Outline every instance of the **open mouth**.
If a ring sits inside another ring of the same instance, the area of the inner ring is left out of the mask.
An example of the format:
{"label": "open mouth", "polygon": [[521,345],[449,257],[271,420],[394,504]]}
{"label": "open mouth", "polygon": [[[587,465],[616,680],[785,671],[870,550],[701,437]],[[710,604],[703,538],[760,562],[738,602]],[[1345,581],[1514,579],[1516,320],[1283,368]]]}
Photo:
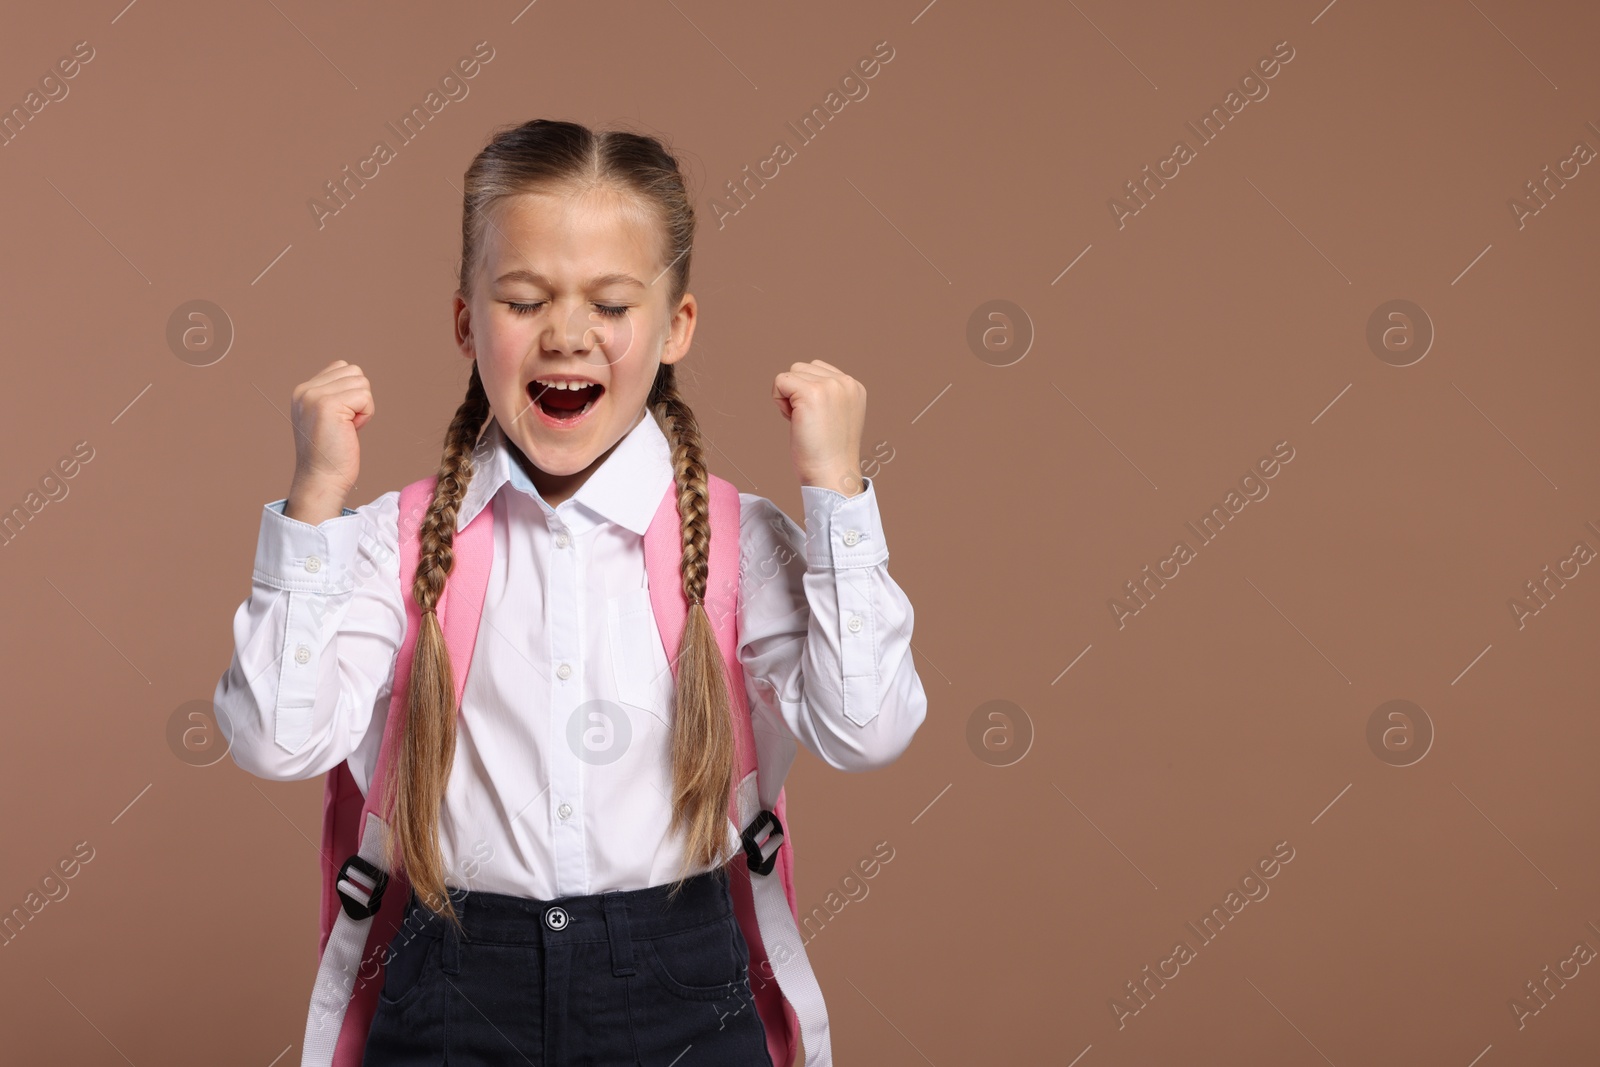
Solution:
{"label": "open mouth", "polygon": [[597,383],[573,380],[535,380],[528,383],[527,389],[530,399],[548,421],[558,424],[573,424],[582,419],[595,407],[605,388]]}

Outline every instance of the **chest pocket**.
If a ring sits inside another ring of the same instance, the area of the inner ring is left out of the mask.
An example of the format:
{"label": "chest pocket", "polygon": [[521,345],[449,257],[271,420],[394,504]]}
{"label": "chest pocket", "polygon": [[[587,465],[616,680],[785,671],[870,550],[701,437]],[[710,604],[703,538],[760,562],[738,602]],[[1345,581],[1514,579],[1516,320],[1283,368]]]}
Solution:
{"label": "chest pocket", "polygon": [[673,689],[673,682],[666,653],[656,625],[648,589],[643,587],[608,598],[608,622],[610,658],[617,692],[621,702],[654,715],[663,721],[668,721]]}

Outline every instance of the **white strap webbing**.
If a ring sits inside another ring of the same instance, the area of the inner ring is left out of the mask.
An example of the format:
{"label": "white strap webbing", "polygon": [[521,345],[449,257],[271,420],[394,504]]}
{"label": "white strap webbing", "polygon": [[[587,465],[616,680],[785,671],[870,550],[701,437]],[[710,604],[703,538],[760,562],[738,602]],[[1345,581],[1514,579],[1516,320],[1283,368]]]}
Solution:
{"label": "white strap webbing", "polygon": [[[341,905],[321,958],[312,997],[303,1044],[302,1067],[331,1067],[372,925],[372,916],[358,921],[346,913]],[[358,853],[364,859],[381,869],[382,836],[387,829],[376,813],[369,813]],[[372,888],[361,873],[353,870],[350,877],[338,885],[357,900],[367,899]]]}
{"label": "white strap webbing", "polygon": [[[831,1040],[827,1012],[822,992],[806,953],[804,941],[789,903],[779,870],[775,867],[767,876],[750,872],[753,904],[762,941],[781,992],[795,1012],[800,1025],[805,1057],[805,1067],[832,1067]],[[757,772],[752,772],[741,781],[738,792],[741,825],[747,827],[763,807],[757,786]],[[764,778],[761,784],[772,787],[771,778]],[[772,803],[777,801],[774,787]]]}

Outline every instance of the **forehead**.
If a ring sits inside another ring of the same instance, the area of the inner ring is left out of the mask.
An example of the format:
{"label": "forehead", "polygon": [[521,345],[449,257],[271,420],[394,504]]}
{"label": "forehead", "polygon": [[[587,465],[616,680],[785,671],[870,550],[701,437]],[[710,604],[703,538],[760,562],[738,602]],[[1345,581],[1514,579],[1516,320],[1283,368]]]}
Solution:
{"label": "forehead", "polygon": [[576,285],[586,278],[615,272],[630,273],[649,283],[660,270],[661,227],[638,199],[608,186],[579,191],[561,190],[517,194],[498,201],[489,211],[489,224],[484,227],[484,264],[491,279],[510,269],[525,268],[537,271],[559,285]]}

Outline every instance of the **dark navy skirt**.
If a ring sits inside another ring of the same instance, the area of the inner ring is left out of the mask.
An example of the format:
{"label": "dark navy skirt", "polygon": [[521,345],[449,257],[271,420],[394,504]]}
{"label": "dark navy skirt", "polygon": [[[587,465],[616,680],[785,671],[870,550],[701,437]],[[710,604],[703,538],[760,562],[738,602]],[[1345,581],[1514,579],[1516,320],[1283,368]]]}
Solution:
{"label": "dark navy skirt", "polygon": [[717,869],[689,878],[669,904],[666,886],[545,900],[452,888],[449,896],[466,930],[463,937],[412,894],[389,951],[384,980],[366,1046],[363,1067],[403,1067],[531,1064],[540,1067],[635,1064],[653,1067],[773,1067],[748,978],[748,946],[732,910],[727,871]]}

